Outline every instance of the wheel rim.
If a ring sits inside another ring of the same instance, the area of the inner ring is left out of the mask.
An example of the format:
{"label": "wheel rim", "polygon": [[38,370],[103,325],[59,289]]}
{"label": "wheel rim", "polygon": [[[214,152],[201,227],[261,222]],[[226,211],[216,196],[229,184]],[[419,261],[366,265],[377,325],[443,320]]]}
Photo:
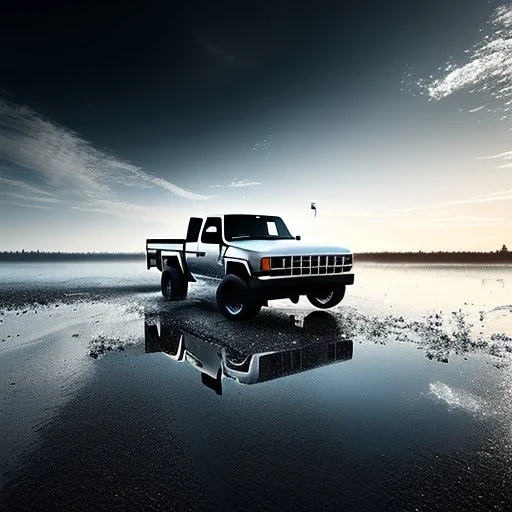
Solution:
{"label": "wheel rim", "polygon": [[227,309],[230,314],[235,315],[239,314],[242,310],[243,309],[243,305],[239,303],[232,301],[225,304],[226,309]]}
{"label": "wheel rim", "polygon": [[172,293],[172,287],[171,280],[169,277],[167,280],[166,286],[166,290],[168,297],[171,297]]}
{"label": "wheel rim", "polygon": [[332,298],[334,294],[334,291],[331,291],[330,293],[324,296],[317,296],[316,298],[319,303],[324,304],[328,303]]}
{"label": "wheel rim", "polygon": [[232,315],[237,315],[241,313],[243,306],[242,300],[240,294],[235,290],[230,290],[224,302],[227,311]]}

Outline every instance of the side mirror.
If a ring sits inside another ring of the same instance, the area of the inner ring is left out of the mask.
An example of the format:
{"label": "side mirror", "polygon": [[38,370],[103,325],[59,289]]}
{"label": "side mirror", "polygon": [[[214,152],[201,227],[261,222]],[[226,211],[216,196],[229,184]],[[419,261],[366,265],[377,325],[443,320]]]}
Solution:
{"label": "side mirror", "polygon": [[301,236],[299,235],[298,235],[294,238],[299,241],[301,240]]}

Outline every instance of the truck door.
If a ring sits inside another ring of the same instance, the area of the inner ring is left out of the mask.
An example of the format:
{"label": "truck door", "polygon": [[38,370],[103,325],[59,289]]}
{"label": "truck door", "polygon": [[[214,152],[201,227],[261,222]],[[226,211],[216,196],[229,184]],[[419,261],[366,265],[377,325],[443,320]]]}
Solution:
{"label": "truck door", "polygon": [[222,235],[222,221],[220,217],[208,217],[203,227],[198,247],[198,252],[204,252],[206,256],[196,259],[199,267],[198,273],[211,277],[223,278],[224,274],[224,265],[222,257],[223,248]]}

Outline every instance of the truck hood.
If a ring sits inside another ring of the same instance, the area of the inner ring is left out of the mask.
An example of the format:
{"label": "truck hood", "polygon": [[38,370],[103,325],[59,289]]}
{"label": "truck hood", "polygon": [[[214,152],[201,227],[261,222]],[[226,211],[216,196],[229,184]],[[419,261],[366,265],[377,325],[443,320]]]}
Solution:
{"label": "truck hood", "polygon": [[241,240],[227,243],[231,247],[245,251],[271,255],[321,255],[344,254],[351,254],[350,250],[341,246],[315,243],[311,243],[300,240]]}

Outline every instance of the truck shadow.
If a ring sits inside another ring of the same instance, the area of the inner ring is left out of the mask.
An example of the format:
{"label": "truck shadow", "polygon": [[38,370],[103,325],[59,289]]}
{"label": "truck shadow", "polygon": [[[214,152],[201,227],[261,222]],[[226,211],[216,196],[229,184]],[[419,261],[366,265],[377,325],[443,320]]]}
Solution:
{"label": "truck shadow", "polygon": [[225,339],[190,330],[178,325],[170,315],[150,313],[145,314],[145,353],[164,352],[175,362],[186,362],[200,371],[202,384],[215,391],[216,395],[222,395],[222,380],[226,378],[234,380],[240,384],[254,384],[292,375],[324,366],[352,359],[353,353],[353,341],[340,335],[339,323],[334,316],[326,312],[315,311],[303,318],[289,318],[286,329],[273,342],[268,340],[262,343],[259,337],[244,336],[243,343],[234,344]]}

